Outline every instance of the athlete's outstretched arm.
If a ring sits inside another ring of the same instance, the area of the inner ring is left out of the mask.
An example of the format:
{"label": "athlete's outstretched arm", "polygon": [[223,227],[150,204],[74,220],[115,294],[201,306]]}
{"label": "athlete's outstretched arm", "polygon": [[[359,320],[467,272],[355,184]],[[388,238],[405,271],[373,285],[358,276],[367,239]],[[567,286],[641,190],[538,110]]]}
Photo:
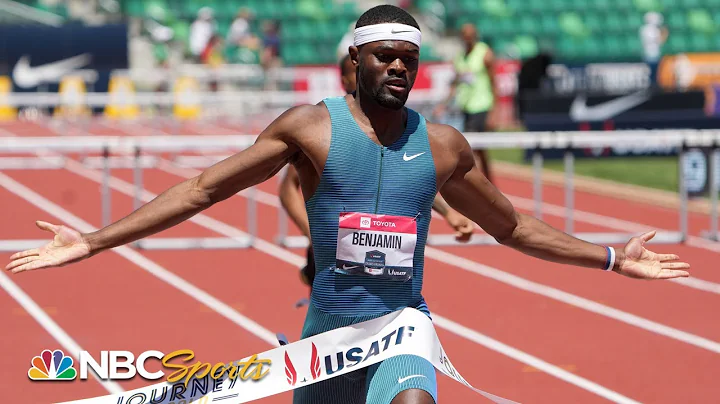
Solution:
{"label": "athlete's outstretched arm", "polygon": [[[449,137],[455,143],[452,149],[459,150],[460,156],[454,171],[441,190],[441,194],[451,206],[475,222],[500,243],[532,256],[545,260],[559,263],[600,269],[606,265],[608,257],[606,247],[581,240],[556,229],[532,216],[517,212],[507,198],[486,179],[474,162],[471,148],[464,136],[451,127],[444,128],[455,132]],[[688,264],[683,262],[669,262],[679,259],[675,254],[657,254],[644,248],[644,242],[654,237],[654,231],[639,237],[633,237],[622,250],[617,250],[614,271],[630,277],[649,279],[661,279],[690,276],[684,269],[690,268]]]}
{"label": "athlete's outstretched arm", "polygon": [[308,219],[303,196],[300,187],[299,175],[293,165],[288,165],[288,170],[280,185],[279,192],[279,197],[283,208],[287,211],[290,218],[302,232],[304,236],[310,238],[309,218]]}
{"label": "athlete's outstretched arm", "polygon": [[199,175],[173,186],[142,207],[116,222],[92,233],[82,234],[67,227],[41,222],[36,223],[40,228],[55,233],[54,240],[44,247],[21,252],[13,255],[6,269],[18,272],[46,267],[61,266],[84,259],[108,249],[129,243],[167,229],[187,219],[246,188],[261,183],[276,173],[299,148],[289,140],[289,134],[300,125],[307,115],[303,110],[306,106],[291,109],[279,117],[261,134],[252,146],[210,167]]}

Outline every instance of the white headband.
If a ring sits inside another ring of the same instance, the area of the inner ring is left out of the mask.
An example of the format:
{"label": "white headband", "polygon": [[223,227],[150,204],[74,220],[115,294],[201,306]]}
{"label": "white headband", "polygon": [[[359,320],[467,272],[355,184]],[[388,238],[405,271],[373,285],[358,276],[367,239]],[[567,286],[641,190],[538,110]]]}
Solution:
{"label": "white headband", "polygon": [[356,28],[354,31],[354,46],[359,46],[371,42],[385,40],[399,40],[411,42],[419,47],[421,43],[422,36],[420,30],[412,26],[395,23],[383,23]]}

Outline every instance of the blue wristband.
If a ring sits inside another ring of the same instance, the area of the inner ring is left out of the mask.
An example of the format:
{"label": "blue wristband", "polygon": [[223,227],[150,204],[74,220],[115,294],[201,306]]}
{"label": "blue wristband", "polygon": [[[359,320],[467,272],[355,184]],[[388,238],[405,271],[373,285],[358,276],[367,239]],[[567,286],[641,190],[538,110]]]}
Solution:
{"label": "blue wristband", "polygon": [[611,247],[605,246],[605,247],[607,254],[605,265],[603,269],[606,271],[610,271],[613,269],[615,261],[615,252],[613,248]]}

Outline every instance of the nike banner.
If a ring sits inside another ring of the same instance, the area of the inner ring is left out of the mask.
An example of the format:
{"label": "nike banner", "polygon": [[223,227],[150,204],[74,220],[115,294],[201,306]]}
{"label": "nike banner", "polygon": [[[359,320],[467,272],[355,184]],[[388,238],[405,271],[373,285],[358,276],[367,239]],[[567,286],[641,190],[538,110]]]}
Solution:
{"label": "nike banner", "polygon": [[[536,94],[524,94],[520,99],[520,108],[524,125],[530,131],[600,131],[646,129],[712,129],[720,127],[720,118],[707,116],[704,110],[706,101],[704,92],[698,91],[691,91],[679,93],[645,89],[624,94],[610,95],[586,95],[581,93],[574,95],[553,96]],[[678,148],[647,143],[596,149],[577,149],[572,151],[576,158],[597,157],[671,156],[679,154]],[[542,154],[545,159],[558,159],[563,157],[565,150],[543,149]],[[530,161],[533,150],[528,149],[525,154],[526,160]]]}
{"label": "nike banner", "polygon": [[[178,381],[173,383],[165,382],[117,394],[69,402],[64,404],[166,404],[182,402],[201,404],[216,402],[232,404],[249,402],[320,382],[364,368],[394,356],[403,355],[415,355],[429,360],[438,371],[462,384],[493,402],[500,404],[516,404],[514,402],[477,389],[464,379],[450,361],[441,344],[430,318],[414,308],[406,308],[376,319],[323,333],[246,358],[237,363],[259,362],[266,363],[261,370],[265,374],[257,380],[250,378],[244,379],[239,376],[228,378],[226,371],[221,379],[213,379],[209,376]],[[408,369],[408,374],[400,376],[398,384],[410,379],[414,376],[412,369]],[[249,374],[255,374],[258,367],[249,368]]]}
{"label": "nike banner", "polygon": [[70,75],[79,76],[85,81],[88,91],[99,92],[107,92],[111,71],[118,69],[125,69],[129,68],[128,55],[128,29],[126,24],[107,24],[99,26],[86,26],[78,24],[69,24],[58,27],[35,25],[26,26],[20,25],[0,25],[0,75],[9,75],[12,79],[14,92],[33,91],[43,91],[56,92],[62,78]]}

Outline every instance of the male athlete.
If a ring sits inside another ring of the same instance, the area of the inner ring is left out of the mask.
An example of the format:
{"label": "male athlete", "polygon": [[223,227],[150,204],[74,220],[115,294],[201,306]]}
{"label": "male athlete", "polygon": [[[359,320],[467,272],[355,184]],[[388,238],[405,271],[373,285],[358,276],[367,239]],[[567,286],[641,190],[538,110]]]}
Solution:
{"label": "male athlete", "polygon": [[[301,190],[299,176],[293,165],[289,165],[286,174],[282,180],[279,189],[279,197],[282,205],[291,219],[301,231],[306,238],[311,239],[310,229],[303,196]],[[471,237],[473,230],[472,222],[447,205],[440,195],[436,195],[433,205],[433,208],[444,217],[447,222],[456,232],[455,237],[458,242],[467,242]],[[339,64],[341,83],[346,94],[353,94],[356,90],[356,69],[354,63],[349,54],[340,59]],[[301,280],[311,288],[315,275],[315,265],[312,244],[307,248],[307,263],[300,271]]]}
{"label": "male athlete", "polygon": [[[383,5],[368,10],[357,20],[354,44],[348,51],[357,69],[357,94],[329,98],[318,104],[293,107],[281,115],[262,132],[254,145],[212,166],[196,177],[179,183],[124,218],[97,231],[83,234],[64,226],[37,221],[38,227],[56,234],[52,242],[43,247],[14,254],[6,268],[15,272],[65,265],[170,228],[209,207],[273,176],[288,162],[296,166],[304,193],[317,269],[310,304],[302,334],[302,338],[371,319],[408,307],[431,315],[422,295],[425,242],[430,221],[431,206],[438,189],[449,205],[475,222],[502,244],[546,261],[610,271],[640,279],[664,279],[689,276],[687,263],[678,262],[675,254],[656,254],[643,247],[654,235],[653,231],[629,240],[622,250],[589,243],[566,234],[529,215],[515,211],[512,205],[482,174],[474,162],[472,150],[462,134],[450,126],[427,123],[421,115],[404,106],[418,70],[421,34],[415,19],[398,7]],[[294,404],[321,403],[425,404],[437,403],[436,373],[432,363],[416,355],[398,355],[363,369],[294,390]]]}
{"label": "male athlete", "polygon": [[[492,130],[489,122],[491,112],[496,103],[494,68],[495,58],[494,53],[488,44],[478,40],[477,29],[473,24],[467,23],[461,27],[460,33],[465,49],[454,59],[455,78],[451,83],[449,93],[445,101],[436,107],[434,113],[438,115],[442,115],[451,101],[455,98],[464,115],[464,132],[484,132]],[[475,149],[474,154],[479,161],[482,172],[487,179],[492,182],[490,171],[488,153],[482,149]]]}

